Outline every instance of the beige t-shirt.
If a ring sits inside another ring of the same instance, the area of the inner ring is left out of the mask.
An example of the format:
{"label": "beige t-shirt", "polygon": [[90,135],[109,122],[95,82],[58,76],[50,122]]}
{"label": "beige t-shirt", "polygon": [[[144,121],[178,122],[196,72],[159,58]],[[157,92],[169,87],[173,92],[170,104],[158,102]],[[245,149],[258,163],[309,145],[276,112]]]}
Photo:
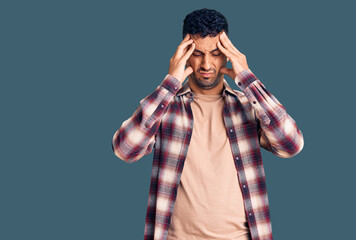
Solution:
{"label": "beige t-shirt", "polygon": [[210,239],[219,240],[250,240],[250,234],[244,207],[242,194],[238,181],[238,177],[224,123],[223,114],[224,98],[220,95],[207,95],[194,93],[194,100],[191,104],[194,122],[192,135],[179,186],[177,192],[177,196],[174,207],[169,230],[167,240],[206,240]]}

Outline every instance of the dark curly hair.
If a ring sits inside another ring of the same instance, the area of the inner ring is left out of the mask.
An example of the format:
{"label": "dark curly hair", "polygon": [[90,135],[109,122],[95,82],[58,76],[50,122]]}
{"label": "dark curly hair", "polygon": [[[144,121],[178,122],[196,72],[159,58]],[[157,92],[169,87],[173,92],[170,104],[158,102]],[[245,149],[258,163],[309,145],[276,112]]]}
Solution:
{"label": "dark curly hair", "polygon": [[226,18],[220,13],[215,10],[211,9],[204,8],[199,10],[195,10],[186,16],[183,22],[183,39],[188,33],[193,35],[198,33],[203,39],[207,36],[214,37],[223,30],[228,36],[228,24]]}

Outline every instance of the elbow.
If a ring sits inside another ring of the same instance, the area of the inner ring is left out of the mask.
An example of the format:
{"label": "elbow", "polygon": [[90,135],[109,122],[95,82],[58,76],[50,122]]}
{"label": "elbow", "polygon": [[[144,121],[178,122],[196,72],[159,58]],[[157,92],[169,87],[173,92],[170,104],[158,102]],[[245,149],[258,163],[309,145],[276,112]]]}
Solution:
{"label": "elbow", "polygon": [[303,135],[301,131],[300,130],[298,136],[297,134],[297,139],[295,139],[287,144],[285,144],[283,150],[278,149],[271,147],[271,149],[272,153],[281,158],[291,158],[299,154],[302,150],[304,146],[304,139]]}
{"label": "elbow", "polygon": [[112,143],[112,148],[115,155],[117,157],[123,161],[127,163],[132,163],[137,161],[138,159],[137,160],[137,155],[135,154],[126,154],[122,151],[121,150],[119,147],[115,147]]}
{"label": "elbow", "polygon": [[149,137],[146,133],[139,130],[130,130],[126,132],[120,129],[115,132],[113,137],[111,145],[112,145],[112,149],[115,155],[116,156],[127,163],[132,163],[137,161],[143,157],[151,152],[155,144],[155,135],[149,138]]}
{"label": "elbow", "polygon": [[272,153],[275,155],[281,158],[291,158],[295,156],[301,152],[302,148],[298,149],[297,149],[293,151],[283,151],[274,149],[273,148]]}
{"label": "elbow", "polygon": [[113,143],[112,146],[112,148],[115,156],[122,160],[123,161],[127,163],[131,163],[132,161],[130,157],[121,153],[118,148],[114,147]]}
{"label": "elbow", "polygon": [[123,161],[127,163],[132,163],[136,161],[137,161],[137,155],[133,152],[129,153],[129,151],[124,151],[123,143],[120,139],[119,131],[117,131],[114,135],[114,136],[111,143],[111,147],[114,153],[114,155]]}

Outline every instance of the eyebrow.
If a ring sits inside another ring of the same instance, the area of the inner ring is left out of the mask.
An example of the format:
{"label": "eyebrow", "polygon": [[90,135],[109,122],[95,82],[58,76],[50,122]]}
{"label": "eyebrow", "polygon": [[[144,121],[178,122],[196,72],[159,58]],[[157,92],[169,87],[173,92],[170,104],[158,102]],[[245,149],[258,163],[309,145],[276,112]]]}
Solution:
{"label": "eyebrow", "polygon": [[[203,52],[196,49],[194,51],[204,54]],[[220,49],[217,48],[213,50],[210,52],[218,51]]]}

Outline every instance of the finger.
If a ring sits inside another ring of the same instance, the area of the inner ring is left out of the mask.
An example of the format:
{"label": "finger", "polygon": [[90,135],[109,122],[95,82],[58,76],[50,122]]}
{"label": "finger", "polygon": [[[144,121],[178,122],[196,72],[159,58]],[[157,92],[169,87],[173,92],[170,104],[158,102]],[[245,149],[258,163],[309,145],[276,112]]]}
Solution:
{"label": "finger", "polygon": [[181,43],[178,47],[178,49],[184,49],[185,47],[193,42],[193,39],[190,39],[186,41]]}
{"label": "finger", "polygon": [[223,67],[220,69],[220,73],[225,74],[234,79],[234,74],[233,69],[225,68],[227,67]]}
{"label": "finger", "polygon": [[185,62],[187,61],[193,52],[195,48],[195,44],[194,41],[191,45],[190,49],[186,52],[182,58],[184,61]]}
{"label": "finger", "polygon": [[221,52],[223,52],[223,53],[227,58],[231,59],[233,56],[233,54],[229,51],[222,45],[220,41],[219,42],[218,40],[217,45]]}
{"label": "finger", "polygon": [[181,46],[181,44],[186,42],[190,40],[191,39],[190,34],[187,34],[183,40],[180,44]]}
{"label": "finger", "polygon": [[190,66],[188,67],[184,70],[184,79],[186,79],[186,77],[190,75],[192,72],[193,74],[193,68]]}
{"label": "finger", "polygon": [[229,74],[232,70],[232,69],[224,67],[221,67],[220,69],[220,73],[227,74]]}
{"label": "finger", "polygon": [[178,45],[175,55],[179,54],[180,49],[179,51],[179,49],[185,46],[187,42],[191,42],[194,41],[190,38],[190,34],[187,34],[181,43]]}
{"label": "finger", "polygon": [[188,45],[192,44],[193,42],[192,38],[191,40],[189,40],[186,42],[180,45],[177,50],[177,55],[180,59],[183,56],[187,53],[187,49]]}
{"label": "finger", "polygon": [[220,43],[220,46],[224,47],[225,50],[233,55],[237,55],[239,53],[233,49],[229,46],[228,47],[226,40],[224,43],[221,39],[217,42]]}
{"label": "finger", "polygon": [[171,59],[171,60],[174,59],[178,59],[176,58],[180,59],[186,52],[185,47],[189,44],[193,42],[193,39],[189,39],[191,35],[187,34],[184,39],[178,46],[174,54]]}
{"label": "finger", "polygon": [[221,34],[220,37],[221,40],[223,45],[227,47],[225,48],[230,48],[235,51],[239,53],[240,53],[238,49],[234,46],[226,34]]}

